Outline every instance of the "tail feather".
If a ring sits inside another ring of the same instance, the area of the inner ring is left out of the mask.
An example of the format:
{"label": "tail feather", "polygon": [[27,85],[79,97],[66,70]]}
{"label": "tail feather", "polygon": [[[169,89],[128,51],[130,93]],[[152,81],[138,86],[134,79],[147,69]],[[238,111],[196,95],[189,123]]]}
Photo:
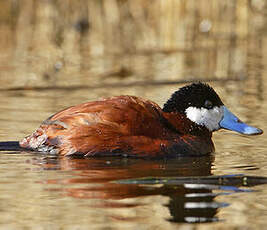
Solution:
{"label": "tail feather", "polygon": [[24,148],[20,147],[19,142],[17,141],[7,141],[5,142],[0,142],[0,151],[20,151],[25,150]]}

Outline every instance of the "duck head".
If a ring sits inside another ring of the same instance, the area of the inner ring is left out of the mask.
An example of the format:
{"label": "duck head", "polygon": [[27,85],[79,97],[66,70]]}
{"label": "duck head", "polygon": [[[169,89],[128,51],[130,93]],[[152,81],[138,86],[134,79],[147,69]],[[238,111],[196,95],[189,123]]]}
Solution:
{"label": "duck head", "polygon": [[169,100],[165,104],[163,110],[165,112],[176,112],[184,115],[190,120],[199,126],[205,127],[207,129],[211,132],[221,129],[225,129],[230,130],[246,135],[258,135],[264,133],[261,129],[251,126],[243,122],[236,116],[225,106],[220,98],[213,88],[206,84],[200,82],[198,83],[194,83],[181,88],[173,94]]}

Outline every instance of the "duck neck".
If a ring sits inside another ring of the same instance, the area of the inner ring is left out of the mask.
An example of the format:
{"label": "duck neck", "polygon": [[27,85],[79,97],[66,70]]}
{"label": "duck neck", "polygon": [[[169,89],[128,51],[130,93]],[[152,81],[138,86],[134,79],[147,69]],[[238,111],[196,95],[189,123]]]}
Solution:
{"label": "duck neck", "polygon": [[212,136],[212,132],[209,131],[206,127],[198,125],[193,122],[184,115],[179,113],[173,112],[163,112],[163,116],[168,124],[167,127],[172,129],[181,134],[189,134],[195,136],[204,136],[208,138],[211,138]]}

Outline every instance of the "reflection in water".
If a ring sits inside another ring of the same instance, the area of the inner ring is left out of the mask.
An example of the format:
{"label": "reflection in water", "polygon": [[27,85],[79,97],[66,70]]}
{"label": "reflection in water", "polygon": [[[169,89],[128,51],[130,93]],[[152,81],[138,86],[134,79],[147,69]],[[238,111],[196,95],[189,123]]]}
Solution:
{"label": "reflection in water", "polygon": [[185,188],[183,192],[184,193],[172,195],[168,206],[172,217],[171,221],[176,222],[211,222],[218,221],[218,218],[215,216],[218,211],[218,208],[224,206],[223,204],[217,203],[213,200],[216,196],[212,192],[212,190],[207,189],[203,188],[187,189]]}
{"label": "reflection in water", "polygon": [[[266,115],[266,53],[267,46],[266,31],[266,4],[264,0],[250,1],[215,1],[211,4],[191,1],[67,1],[16,1],[0,1],[0,31],[1,63],[0,134],[1,140],[19,140],[36,128],[40,122],[56,111],[74,104],[120,94],[135,95],[150,99],[161,104],[181,85],[148,85],[141,82],[166,82],[171,83],[182,80],[209,78],[243,80],[238,82],[229,81],[214,84],[225,103],[241,116],[241,119],[267,130]],[[89,229],[137,229],[176,229],[181,227],[173,222],[202,222],[226,220],[215,224],[187,226],[181,228],[208,229],[266,229],[267,186],[261,186],[257,193],[242,193],[232,196],[220,196],[227,193],[219,187],[205,187],[185,185],[132,185],[111,183],[113,180],[154,176],[200,176],[237,174],[242,173],[258,176],[267,175],[266,142],[265,134],[256,139],[237,136],[230,133],[224,134],[216,133],[214,137],[217,152],[215,163],[211,157],[175,159],[163,161],[149,161],[122,159],[63,159],[43,158],[36,156],[32,166],[32,155],[20,154],[0,155],[0,196],[1,228],[6,229]],[[6,89],[19,89],[32,87],[56,90],[41,90],[2,91]],[[105,88],[104,85],[127,85],[132,87]],[[226,204],[219,202],[221,198],[231,206],[220,211]]]}
{"label": "reflection in water", "polygon": [[168,196],[169,200],[168,204],[165,204],[168,209],[171,216],[170,221],[175,222],[203,222],[218,221],[216,214],[219,208],[226,205],[213,201],[217,194],[212,192],[212,188],[218,189],[218,187],[179,185],[167,185],[147,186],[135,184],[124,184],[114,183],[115,180],[127,179],[145,177],[169,177],[173,176],[178,177],[211,176],[211,166],[215,156],[205,156],[196,158],[190,157],[148,161],[149,160],[135,159],[104,158],[92,159],[86,159],[50,158],[35,159],[34,164],[40,165],[43,170],[60,170],[69,172],[71,175],[69,179],[51,179],[44,182],[48,184],[62,184],[64,187],[49,189],[52,191],[61,192],[63,196],[68,196],[81,199],[101,199],[101,202],[96,204],[93,208],[121,208],[142,206],[146,204],[135,202],[125,202],[121,203],[120,200],[127,198],[132,198],[157,195]]}

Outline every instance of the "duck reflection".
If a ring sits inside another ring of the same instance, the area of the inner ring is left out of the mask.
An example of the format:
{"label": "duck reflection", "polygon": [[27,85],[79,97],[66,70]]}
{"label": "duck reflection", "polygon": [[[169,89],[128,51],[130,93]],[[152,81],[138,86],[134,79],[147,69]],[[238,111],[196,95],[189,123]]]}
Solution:
{"label": "duck reflection", "polygon": [[115,201],[127,198],[134,198],[148,196],[160,195],[169,197],[169,203],[164,205],[168,207],[171,217],[169,220],[175,222],[202,222],[217,221],[216,214],[220,205],[214,201],[215,195],[210,188],[196,187],[191,188],[186,185],[168,185],[146,186],[135,184],[125,184],[113,183],[118,180],[145,177],[181,177],[210,176],[212,164],[214,160],[214,156],[205,156],[201,157],[188,157],[160,160],[124,159],[105,158],[83,159],[53,158],[47,158],[37,159],[35,163],[41,165],[42,170],[61,170],[71,174],[71,178],[65,176],[63,179],[46,180],[45,183],[52,184],[61,184],[68,185],[54,190],[62,192],[62,194],[76,198],[85,199],[99,199],[104,201],[94,206],[100,208],[111,207],[131,207],[138,206],[138,203],[121,203]]}

